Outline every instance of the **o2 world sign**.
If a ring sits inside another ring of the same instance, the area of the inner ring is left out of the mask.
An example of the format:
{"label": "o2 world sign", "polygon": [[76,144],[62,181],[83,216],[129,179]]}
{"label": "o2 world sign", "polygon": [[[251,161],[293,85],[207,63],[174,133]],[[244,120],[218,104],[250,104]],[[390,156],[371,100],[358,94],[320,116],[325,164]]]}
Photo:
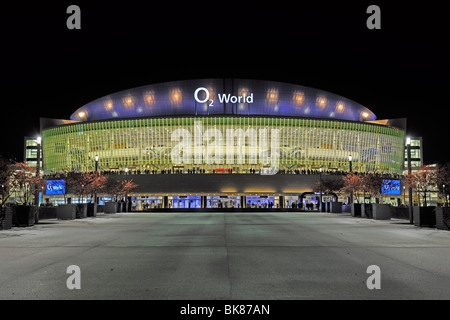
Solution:
{"label": "o2 world sign", "polygon": [[[253,93],[248,94],[244,93],[242,95],[234,96],[236,95],[226,94],[218,94],[218,98],[220,103],[249,103],[249,104],[253,103]],[[195,100],[199,103],[204,104],[202,103],[208,103],[209,108],[214,106],[214,100],[210,98],[210,93],[208,89],[204,87],[200,87],[195,90],[194,95]],[[199,98],[199,94],[203,91],[205,93],[205,97],[203,99]]]}

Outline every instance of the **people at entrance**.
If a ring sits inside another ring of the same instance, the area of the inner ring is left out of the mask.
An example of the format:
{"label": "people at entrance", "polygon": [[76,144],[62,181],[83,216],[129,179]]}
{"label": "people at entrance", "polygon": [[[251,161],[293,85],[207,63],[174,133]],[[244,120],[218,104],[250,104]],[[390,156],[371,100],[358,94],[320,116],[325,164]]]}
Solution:
{"label": "people at entrance", "polygon": [[[216,208],[218,209],[239,208],[246,207],[244,208],[263,209],[270,209],[283,207],[283,204],[277,200],[274,200],[270,198],[262,197],[255,197],[252,199],[247,199],[247,203],[242,203],[241,200],[234,196],[229,198],[221,196],[222,199],[217,199],[220,197],[215,197],[215,199],[204,199],[207,201],[202,205],[200,198],[198,200],[194,200],[190,198],[182,197],[184,199],[168,199],[166,206],[166,208],[204,208]],[[290,197],[288,201],[285,198],[286,203],[285,208],[289,208],[310,211],[321,209],[318,206],[318,202],[310,199],[298,199],[295,197]],[[163,207],[162,206],[162,199],[158,200],[149,199],[136,200],[136,207],[139,210],[149,210]]]}
{"label": "people at entrance", "polygon": [[305,206],[306,209],[311,211],[312,210],[314,209],[314,204],[311,202],[307,202]]}

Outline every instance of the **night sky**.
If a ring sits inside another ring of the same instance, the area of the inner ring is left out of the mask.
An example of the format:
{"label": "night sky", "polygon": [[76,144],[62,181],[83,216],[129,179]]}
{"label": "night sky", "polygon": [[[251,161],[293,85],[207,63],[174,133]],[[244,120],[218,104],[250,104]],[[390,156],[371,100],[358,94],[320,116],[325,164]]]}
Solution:
{"label": "night sky", "polygon": [[[405,1],[368,1],[329,3],[323,1],[303,2],[268,1],[231,3],[225,2],[213,6],[211,1],[196,2],[190,1],[177,2],[135,1],[114,2],[60,1],[56,5],[34,2],[27,4],[22,2],[2,8],[1,24],[2,92],[0,105],[2,110],[0,154],[23,160],[23,136],[38,134],[40,117],[67,119],[79,107],[102,96],[133,87],[166,81],[201,78],[248,78],[287,82],[317,88],[344,96],[365,106],[374,112],[379,119],[392,118],[408,118],[408,134],[423,137],[425,163],[444,162],[450,159],[448,137],[449,127],[449,39],[448,14],[440,1],[425,1],[421,6]],[[375,4],[381,8],[381,30],[370,30],[366,28],[367,6]],[[67,6],[75,4],[81,8],[81,30],[67,30]]]}

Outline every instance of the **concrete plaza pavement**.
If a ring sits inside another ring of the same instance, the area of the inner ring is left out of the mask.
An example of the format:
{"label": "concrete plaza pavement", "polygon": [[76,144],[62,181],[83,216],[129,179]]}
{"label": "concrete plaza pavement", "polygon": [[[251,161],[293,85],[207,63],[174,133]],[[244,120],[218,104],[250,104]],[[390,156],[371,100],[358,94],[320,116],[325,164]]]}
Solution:
{"label": "concrete plaza pavement", "polygon": [[[333,214],[313,212],[272,213],[252,212],[237,212],[179,213],[125,213],[109,215],[101,214],[96,217],[70,221],[47,220],[32,227],[0,231],[0,299],[184,299],[188,300],[219,299],[394,299],[450,299],[450,232],[427,228],[417,228],[402,220],[380,221],[352,217],[347,214]],[[81,289],[69,290],[66,285],[67,267],[75,264],[81,269]],[[381,271],[381,289],[369,290],[366,285],[369,265],[378,265]]]}

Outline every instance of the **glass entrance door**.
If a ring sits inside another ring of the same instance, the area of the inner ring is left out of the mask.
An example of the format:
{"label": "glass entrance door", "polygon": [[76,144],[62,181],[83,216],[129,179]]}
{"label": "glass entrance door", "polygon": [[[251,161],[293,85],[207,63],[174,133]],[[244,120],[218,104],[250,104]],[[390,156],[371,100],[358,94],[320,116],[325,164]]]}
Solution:
{"label": "glass entrance door", "polygon": [[169,199],[169,203],[172,203],[174,209],[175,208],[183,209],[196,208],[201,208],[201,196],[174,196]]}
{"label": "glass entrance door", "polygon": [[219,209],[224,208],[239,208],[241,207],[240,198],[239,196],[207,196],[207,208],[215,208]]}
{"label": "glass entrance door", "polygon": [[278,196],[275,200],[275,197],[271,196],[247,196],[246,199],[246,208],[264,209],[267,208],[275,208],[279,207],[279,205]]}

